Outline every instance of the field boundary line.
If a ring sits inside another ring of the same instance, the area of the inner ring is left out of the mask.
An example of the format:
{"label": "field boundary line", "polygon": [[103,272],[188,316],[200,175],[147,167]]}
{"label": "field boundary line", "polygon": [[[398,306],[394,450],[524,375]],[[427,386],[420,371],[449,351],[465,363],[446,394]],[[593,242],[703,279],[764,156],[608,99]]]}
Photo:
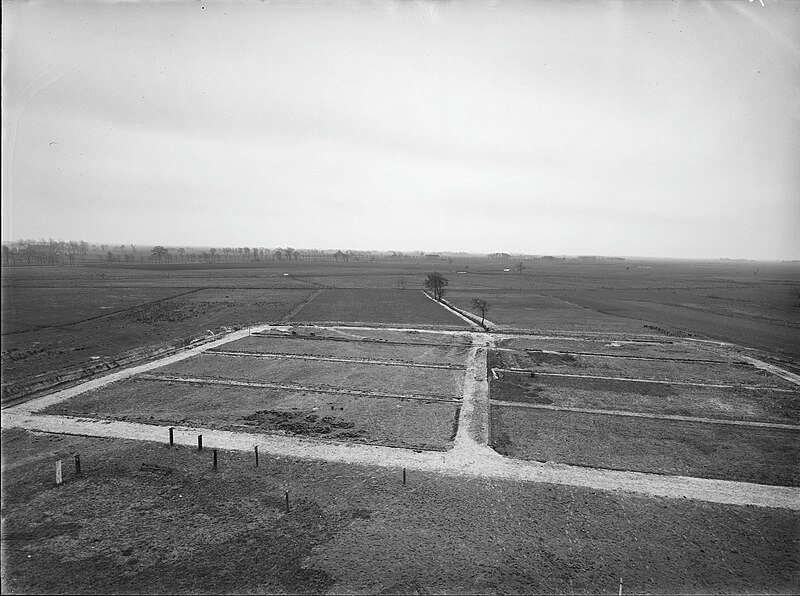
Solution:
{"label": "field boundary line", "polygon": [[493,374],[497,371],[502,372],[520,373],[527,374],[532,373],[538,376],[543,376],[605,380],[624,381],[632,382],[661,384],[731,389],[760,390],[789,393],[794,393],[798,390],[777,387],[750,385],[735,385],[703,383],[684,381],[673,381],[650,379],[619,377],[614,377],[594,375],[580,375],[576,374],[543,372],[527,369],[494,367],[491,369]]}
{"label": "field boundary line", "polygon": [[296,391],[301,392],[352,395],[363,397],[403,399],[426,401],[433,401],[449,403],[461,403],[461,398],[438,395],[427,396],[416,394],[398,394],[373,392],[351,389],[273,383],[253,381],[247,381],[232,379],[217,379],[197,377],[182,377],[167,375],[158,375],[145,373],[138,375],[139,379],[155,381],[205,385],[216,385],[259,388]]}
{"label": "field boundary line", "polygon": [[[178,352],[141,364],[119,370],[97,378],[82,382],[80,384],[15,405],[4,408],[3,412],[35,412],[89,391],[102,387],[111,383],[129,378],[166,365],[176,363],[195,356],[220,345],[246,337],[249,333],[248,329],[240,329],[226,334],[218,339],[192,347],[188,347]],[[269,325],[261,325],[257,328],[269,327]]]}
{"label": "field boundary line", "polygon": [[[447,303],[442,299],[437,301],[425,291],[422,291],[423,295],[427,298],[468,323],[471,329],[483,331],[483,330],[477,322],[472,320],[457,309]],[[488,327],[489,321],[483,321]]]}
{"label": "field boundary line", "polygon": [[448,364],[422,363],[412,363],[400,361],[372,359],[365,359],[342,357],[335,357],[308,355],[256,352],[251,352],[227,350],[209,350],[203,355],[219,355],[235,357],[252,357],[270,359],[292,359],[360,364],[366,364],[407,367],[412,368],[423,368],[457,370],[466,370],[466,365]]}
{"label": "field boundary line", "polygon": [[107,318],[139,308],[161,303],[170,300],[205,290],[214,288],[208,287],[198,287],[188,291],[162,298],[142,303],[129,307],[96,316],[58,325],[49,325],[35,326],[29,329],[8,332],[0,334],[3,336],[40,331],[48,329],[65,329],[80,324],[88,322]]}
{"label": "field boundary line", "polygon": [[535,409],[605,415],[676,421],[755,427],[800,431],[800,425],[736,420],[730,420],[676,415],[643,413],[621,410],[609,410],[582,408],[566,406],[558,406],[543,404],[537,404],[521,402],[514,402],[492,399],[489,404],[506,407],[517,407]]}
{"label": "field boundary line", "polygon": [[[452,476],[486,477],[517,482],[529,482],[589,488],[606,491],[619,491],[675,499],[689,498],[693,500],[741,506],[747,505],[800,511],[800,488],[759,484],[727,480],[652,474],[639,472],[591,468],[565,464],[509,459],[486,447],[467,454],[458,453],[457,449],[442,453],[376,445],[345,443],[259,433],[237,432],[196,427],[174,426],[174,441],[176,445],[196,446],[197,435],[202,433],[206,447],[232,451],[251,452],[256,444],[262,454],[284,457],[426,471]],[[40,415],[20,411],[5,414],[2,419],[2,428],[18,428],[49,433],[153,442],[167,444],[167,426],[62,416]]]}
{"label": "field boundary line", "polygon": [[285,323],[289,321],[298,314],[301,310],[320,295],[325,288],[320,288],[315,290],[303,301],[288,313],[282,317],[281,317],[280,321]]}

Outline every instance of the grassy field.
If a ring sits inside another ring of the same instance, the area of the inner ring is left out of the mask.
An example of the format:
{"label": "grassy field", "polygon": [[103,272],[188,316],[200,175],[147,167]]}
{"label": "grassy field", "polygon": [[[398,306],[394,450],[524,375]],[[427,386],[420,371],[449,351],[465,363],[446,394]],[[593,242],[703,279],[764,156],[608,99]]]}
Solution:
{"label": "grassy field", "polygon": [[800,465],[796,456],[800,448],[800,431],[650,419],[537,409],[493,406],[491,410],[492,446],[502,454],[522,459],[556,462],[595,467],[675,475],[694,476],[789,486],[800,486]]}
{"label": "grassy field", "polygon": [[[4,593],[429,593],[616,593],[621,577],[625,593],[796,593],[800,566],[797,513],[774,509],[735,507],[539,484],[522,484],[417,473],[403,486],[399,470],[264,458],[257,469],[250,454],[220,453],[218,469],[211,468],[211,453],[144,443],[4,431]],[[54,487],[52,466],[57,458],[65,459],[65,485]],[[81,454],[82,474],[75,478],[71,462],[75,452]],[[285,491],[290,493],[290,513],[285,510]]]}

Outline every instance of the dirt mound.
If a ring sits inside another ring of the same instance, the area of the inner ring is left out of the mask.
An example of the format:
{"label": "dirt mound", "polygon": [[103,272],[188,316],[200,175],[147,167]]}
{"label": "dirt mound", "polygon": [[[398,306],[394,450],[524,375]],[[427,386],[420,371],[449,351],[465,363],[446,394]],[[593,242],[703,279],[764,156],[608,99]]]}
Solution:
{"label": "dirt mound", "polygon": [[242,418],[246,424],[265,429],[276,430],[295,435],[330,436],[335,436],[339,438],[356,438],[366,435],[362,430],[350,431],[354,427],[354,423],[331,416],[321,416],[299,412],[262,410]]}

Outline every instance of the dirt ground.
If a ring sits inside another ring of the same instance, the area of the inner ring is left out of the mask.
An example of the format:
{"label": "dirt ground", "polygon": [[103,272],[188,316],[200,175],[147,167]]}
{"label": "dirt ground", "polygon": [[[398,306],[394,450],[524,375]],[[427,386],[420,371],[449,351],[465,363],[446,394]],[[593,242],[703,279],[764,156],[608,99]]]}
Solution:
{"label": "dirt ground", "polygon": [[[443,450],[452,446],[454,421],[457,416],[458,404],[416,400],[238,387],[173,383],[134,378],[116,383],[95,391],[85,393],[46,409],[45,413],[176,426],[189,426],[257,433],[262,432],[409,448]],[[166,391],[170,399],[163,399]]]}
{"label": "dirt ground", "polygon": [[800,449],[800,432],[793,430],[754,428],[680,421],[655,420],[573,412],[507,407],[493,405],[491,411],[492,446],[500,453],[516,458],[565,463],[584,466],[664,474],[724,479],[784,486],[800,486],[800,467],[796,455]]}
{"label": "dirt ground", "polygon": [[[800,516],[780,509],[726,506],[549,485],[469,479],[416,472],[403,484],[400,470],[262,457],[257,469],[252,454],[218,453],[218,467],[213,469],[211,452],[136,442],[3,431],[3,587],[5,593],[541,593],[616,593],[621,577],[625,593],[793,593],[800,584]],[[57,458],[64,460],[65,484],[54,486],[53,467]],[[73,455],[81,454],[81,476],[74,475]],[[290,496],[290,512],[285,509],[286,490]]]}
{"label": "dirt ground", "polygon": [[532,378],[529,373],[497,372],[498,379],[492,378],[492,399],[552,406],[624,411],[664,415],[670,415],[784,424],[800,424],[800,390],[791,392],[735,387],[703,387],[621,380],[537,375]]}

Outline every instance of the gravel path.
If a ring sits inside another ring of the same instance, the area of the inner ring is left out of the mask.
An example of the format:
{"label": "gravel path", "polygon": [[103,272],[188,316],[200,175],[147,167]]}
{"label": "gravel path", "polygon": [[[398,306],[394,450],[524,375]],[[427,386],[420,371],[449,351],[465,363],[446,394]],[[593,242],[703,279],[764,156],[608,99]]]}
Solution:
{"label": "gravel path", "polygon": [[[468,475],[527,482],[540,482],[613,491],[617,490],[667,498],[683,498],[727,504],[783,508],[800,511],[800,488],[771,486],[740,482],[598,469],[560,464],[523,461],[503,457],[488,447],[488,418],[489,400],[486,362],[487,350],[493,346],[494,335],[472,332],[473,344],[468,356],[459,426],[453,449],[444,453],[262,434],[240,433],[203,428],[174,427],[175,444],[193,446],[197,445],[197,435],[202,434],[204,447],[251,452],[256,445],[266,461],[271,456],[304,458],[361,465],[405,468],[410,471],[429,471],[449,475]],[[35,414],[39,410],[89,390],[185,359],[248,335],[246,328],[230,334],[219,340],[152,362],[108,375],[62,391],[3,410],[2,428],[18,427],[43,432],[148,441],[168,443],[168,428],[161,426],[73,417]],[[268,330],[271,326],[263,325],[252,330]]]}

